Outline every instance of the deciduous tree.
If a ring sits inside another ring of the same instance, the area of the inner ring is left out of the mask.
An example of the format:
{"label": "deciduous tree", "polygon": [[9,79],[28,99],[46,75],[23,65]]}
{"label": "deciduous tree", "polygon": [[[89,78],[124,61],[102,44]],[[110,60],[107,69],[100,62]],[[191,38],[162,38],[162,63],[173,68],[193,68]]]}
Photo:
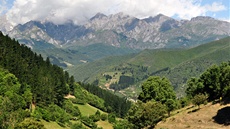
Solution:
{"label": "deciduous tree", "polygon": [[176,96],[172,86],[168,79],[164,78],[166,77],[161,78],[158,76],[151,76],[153,77],[149,77],[142,85],[142,91],[139,96],[138,99],[139,99],[144,102],[149,102],[147,101],[153,100],[158,101],[164,103],[168,100],[166,99],[171,99],[175,100],[176,98]]}
{"label": "deciduous tree", "polygon": [[149,101],[146,103],[139,102],[131,107],[128,113],[127,120],[135,126],[133,127],[137,129],[144,128],[154,128],[156,124],[164,118],[165,118],[165,115],[167,112],[165,105],[164,105],[159,102]]}

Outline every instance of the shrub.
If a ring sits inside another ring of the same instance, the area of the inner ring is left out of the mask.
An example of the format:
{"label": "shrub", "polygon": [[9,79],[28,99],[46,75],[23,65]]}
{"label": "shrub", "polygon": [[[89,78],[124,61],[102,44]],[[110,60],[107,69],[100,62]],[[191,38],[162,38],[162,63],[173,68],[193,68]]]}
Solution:
{"label": "shrub", "polygon": [[192,102],[195,106],[196,104],[200,110],[200,105],[203,104],[207,103],[207,101],[208,95],[206,94],[197,94],[197,96],[196,94],[192,100]]}
{"label": "shrub", "polygon": [[37,121],[33,119],[29,118],[30,119],[26,119],[15,126],[15,129],[45,129],[44,125],[39,121]]}
{"label": "shrub", "polygon": [[107,114],[101,114],[101,120],[103,121],[107,120],[108,116]]}
{"label": "shrub", "polygon": [[100,116],[94,115],[90,115],[89,118],[94,122],[96,122],[100,120]]}
{"label": "shrub", "polygon": [[64,100],[63,107],[63,108],[65,111],[73,116],[77,116],[81,115],[80,111],[77,106],[74,106],[71,101],[67,100],[65,102]]}
{"label": "shrub", "polygon": [[75,123],[77,124],[73,124],[71,127],[71,129],[87,129],[80,123]]}
{"label": "shrub", "polygon": [[108,115],[108,119],[109,123],[115,123],[116,121],[116,117],[114,113],[112,113]]}

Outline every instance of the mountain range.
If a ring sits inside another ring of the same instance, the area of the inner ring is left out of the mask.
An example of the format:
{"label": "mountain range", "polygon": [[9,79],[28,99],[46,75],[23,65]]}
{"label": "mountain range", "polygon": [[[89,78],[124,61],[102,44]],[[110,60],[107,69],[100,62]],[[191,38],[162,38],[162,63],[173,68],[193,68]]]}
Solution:
{"label": "mountain range", "polygon": [[217,40],[230,35],[229,22],[222,21],[209,17],[200,16],[193,18],[190,20],[177,20],[166,16],[162,14],[156,15],[158,16],[140,19],[121,13],[116,14],[107,16],[101,13],[99,13],[94,16],[86,23],[82,25],[76,25],[70,21],[67,23],[61,25],[57,25],[53,23],[49,22],[34,21],[30,21],[22,25],[18,25],[11,30],[7,32],[11,37],[15,38],[21,42],[26,44],[31,47],[36,49],[36,46],[40,46],[40,42],[47,43],[59,48],[71,48],[74,46],[86,46],[98,43],[101,43],[121,48],[142,49],[140,50],[147,49],[170,48],[180,48],[191,47],[199,45],[210,41]]}
{"label": "mountain range", "polygon": [[230,35],[230,23],[228,22],[222,21],[209,17],[200,16],[192,18],[191,20],[177,20],[162,14],[152,17],[141,19],[122,13],[115,14],[107,16],[101,13],[98,13],[90,19],[89,19],[87,23],[81,25],[77,25],[70,21],[64,24],[59,25],[46,21],[30,21],[24,24],[13,27],[10,24],[4,16],[0,18],[0,30],[19,41],[21,44],[25,44],[31,48],[36,52],[40,53],[44,58],[48,57],[51,58],[51,62],[65,68],[82,64],[104,58],[104,57],[121,55],[140,52],[140,51],[145,49],[180,48],[190,48],[212,41],[226,37]]}

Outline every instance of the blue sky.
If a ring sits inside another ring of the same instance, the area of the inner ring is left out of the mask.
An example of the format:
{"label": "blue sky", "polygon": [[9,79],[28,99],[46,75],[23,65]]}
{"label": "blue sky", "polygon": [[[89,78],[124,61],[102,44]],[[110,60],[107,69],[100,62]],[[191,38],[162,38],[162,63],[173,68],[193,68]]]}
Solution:
{"label": "blue sky", "polygon": [[196,16],[210,16],[221,20],[230,21],[230,0],[0,0],[0,15],[6,15],[8,20],[13,24],[16,25],[20,23],[22,24],[31,20],[50,21],[59,24],[63,23],[70,20],[74,21],[74,23],[79,24],[83,23],[94,15],[99,12],[103,13],[107,15],[123,12],[126,14],[140,18],[146,18],[144,17],[154,16],[160,13],[172,17],[179,19],[190,19]]}
{"label": "blue sky", "polygon": [[223,4],[226,8],[226,9],[221,11],[215,12],[207,12],[207,14],[205,15],[209,16],[219,19],[224,19],[228,20],[226,19],[230,20],[230,0],[202,0],[201,4],[203,5],[205,4],[209,4],[215,2],[219,2]]}

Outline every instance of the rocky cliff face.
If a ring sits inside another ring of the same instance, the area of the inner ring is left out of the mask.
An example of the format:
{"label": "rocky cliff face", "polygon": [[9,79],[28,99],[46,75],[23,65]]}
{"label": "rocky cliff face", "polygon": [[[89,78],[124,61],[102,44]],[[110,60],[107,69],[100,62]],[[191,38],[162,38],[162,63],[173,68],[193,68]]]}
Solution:
{"label": "rocky cliff face", "polygon": [[118,47],[124,47],[136,49],[152,49],[173,47],[174,48],[189,47],[197,45],[214,40],[216,40],[230,35],[230,23],[222,21],[217,20],[210,17],[201,17],[201,16],[193,18],[190,20],[183,20],[179,21],[169,17],[160,14],[154,17],[144,18],[146,19],[140,19],[121,13],[116,14],[107,16],[103,14],[99,13],[92,17],[85,25],[75,25],[71,22],[61,25],[56,25],[52,23],[48,22],[43,23],[38,21],[31,21],[23,25],[19,25],[15,27],[12,31],[8,32],[10,36],[15,38],[19,40],[20,42],[28,44],[33,47],[34,41],[38,41],[52,44],[58,47],[85,46],[96,43],[102,43]]}

